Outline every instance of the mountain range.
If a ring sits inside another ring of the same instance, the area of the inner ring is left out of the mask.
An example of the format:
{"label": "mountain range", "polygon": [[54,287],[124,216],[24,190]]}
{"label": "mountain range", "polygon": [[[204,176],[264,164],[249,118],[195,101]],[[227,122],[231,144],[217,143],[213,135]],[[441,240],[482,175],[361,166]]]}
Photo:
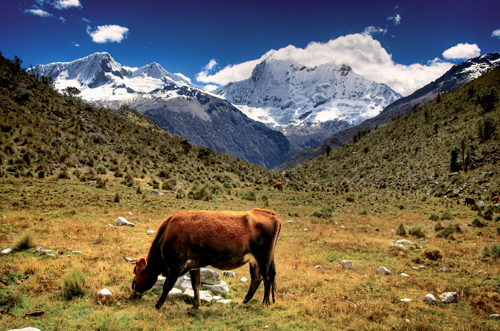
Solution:
{"label": "mountain range", "polygon": [[292,60],[281,60],[270,57],[257,65],[254,69],[250,78],[242,81],[230,83],[214,91],[236,106],[251,118],[265,123],[272,127],[280,130],[293,142],[297,144],[302,148],[308,148],[313,146],[336,133],[358,124],[377,115],[387,106],[402,97],[387,85],[370,81],[357,74],[348,66],[339,66],[329,63],[313,67],[308,67]]}
{"label": "mountain range", "polygon": [[365,121],[359,125],[349,128],[330,137],[312,148],[305,149],[295,155],[274,170],[283,171],[294,167],[304,162],[317,157],[326,151],[327,147],[336,148],[352,140],[355,135],[359,132],[370,130],[383,126],[398,117],[407,114],[417,107],[433,99],[439,94],[447,92],[457,88],[479,77],[496,66],[500,65],[500,52],[496,52],[473,58],[459,64],[455,65],[442,76],[408,96],[402,98],[394,102],[388,106],[378,115]]}

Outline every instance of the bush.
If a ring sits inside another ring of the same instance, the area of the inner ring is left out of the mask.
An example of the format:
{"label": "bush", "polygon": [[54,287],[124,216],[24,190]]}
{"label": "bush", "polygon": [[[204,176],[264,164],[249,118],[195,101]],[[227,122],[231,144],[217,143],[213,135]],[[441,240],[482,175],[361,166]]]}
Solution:
{"label": "bush", "polygon": [[13,251],[19,251],[26,250],[35,246],[34,243],[33,233],[28,231],[20,235],[14,244]]}
{"label": "bush", "polygon": [[406,236],[407,234],[406,228],[405,227],[403,223],[400,223],[397,228],[395,232],[397,235],[402,236]]}
{"label": "bush", "polygon": [[438,221],[440,219],[439,216],[433,213],[432,213],[429,217],[430,220],[434,221]]}
{"label": "bush", "polygon": [[97,188],[106,188],[107,179],[98,178],[97,181],[96,189]]}
{"label": "bush", "polygon": [[484,212],[484,213],[482,217],[486,220],[491,221],[493,220],[493,210],[491,206]]}
{"label": "bush", "polygon": [[252,201],[256,201],[257,200],[255,192],[251,191],[250,192],[246,192],[242,193],[242,194],[240,198],[246,200]]}
{"label": "bush", "polygon": [[434,247],[429,247],[424,250],[423,255],[426,258],[430,260],[435,261],[442,259],[443,257],[442,251],[438,248]]}
{"label": "bush", "polygon": [[200,185],[193,186],[190,190],[187,195],[188,198],[196,200],[208,201],[213,200],[213,196],[217,194],[222,193],[222,187],[218,185],[214,184],[206,184],[202,186]]}
{"label": "bush", "polygon": [[177,181],[176,178],[172,178],[167,180],[162,183],[162,189],[164,190],[168,190],[172,191],[174,190],[176,185],[177,185]]}
{"label": "bush", "polygon": [[426,229],[422,224],[418,223],[416,223],[409,228],[408,233],[409,235],[414,236],[418,238],[426,238]]}
{"label": "bush", "polygon": [[478,217],[475,217],[473,221],[472,220],[472,225],[475,227],[485,227],[487,225],[486,222]]}
{"label": "bush", "polygon": [[314,212],[310,215],[312,216],[320,218],[328,218],[332,217],[333,212],[333,208],[327,206],[323,206],[321,209]]}
{"label": "bush", "polygon": [[114,201],[115,203],[119,203],[120,202],[120,198],[119,193],[116,193],[115,198],[114,196]]}
{"label": "bush", "polygon": [[107,174],[107,168],[105,166],[101,165],[99,165],[96,169],[98,173],[103,175]]}
{"label": "bush", "polygon": [[441,220],[452,220],[453,218],[453,217],[450,212],[447,211],[443,213],[441,217]]}
{"label": "bush", "polygon": [[183,189],[181,188],[180,187],[177,191],[176,196],[177,199],[184,199],[185,197],[185,193]]}
{"label": "bush", "polygon": [[86,278],[82,271],[78,269],[75,269],[63,277],[63,297],[69,301],[75,297],[84,295],[85,279]]}

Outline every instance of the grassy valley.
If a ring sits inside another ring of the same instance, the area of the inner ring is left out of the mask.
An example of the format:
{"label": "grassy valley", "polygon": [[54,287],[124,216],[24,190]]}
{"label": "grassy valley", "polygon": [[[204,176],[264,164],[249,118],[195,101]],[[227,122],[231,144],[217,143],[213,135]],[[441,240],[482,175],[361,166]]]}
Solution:
{"label": "grassy valley", "polygon": [[[500,313],[500,211],[489,199],[499,193],[498,135],[500,70],[494,70],[477,80],[445,95],[374,131],[360,133],[355,141],[282,174],[190,144],[184,138],[172,136],[146,118],[127,108],[114,111],[89,106],[74,97],[61,95],[20,70],[19,62],[3,59],[0,67],[1,141],[2,174],[0,178],[0,249],[15,248],[13,253],[0,255],[0,328],[6,330],[31,326],[44,330],[186,330],[190,329],[241,330],[499,330],[498,319],[489,316]],[[250,303],[241,304],[249,286],[239,279],[249,276],[248,266],[237,269],[237,278],[225,278],[230,288],[228,305],[211,304],[193,312],[182,298],[168,300],[158,312],[153,307],[162,291],[151,291],[138,300],[129,299],[133,267],[123,261],[122,254],[133,258],[146,253],[153,237],[146,232],[155,229],[170,214],[184,210],[249,210],[256,207],[276,210],[284,223],[275,255],[278,287],[276,304],[262,307],[262,285]],[[438,297],[444,292],[457,292],[458,302],[445,305]],[[134,223],[134,227],[111,226],[119,215]],[[465,196],[484,201],[484,207],[464,206]],[[274,191],[271,184],[281,179],[285,182],[284,193]],[[106,299],[96,293],[106,287],[114,294]],[[426,294],[435,295],[437,303],[430,305],[423,300]],[[342,260],[353,260],[354,269],[342,268]],[[382,265],[391,271],[390,276],[376,273]],[[51,250],[53,257],[35,247]],[[411,241],[393,246],[401,239]]]}

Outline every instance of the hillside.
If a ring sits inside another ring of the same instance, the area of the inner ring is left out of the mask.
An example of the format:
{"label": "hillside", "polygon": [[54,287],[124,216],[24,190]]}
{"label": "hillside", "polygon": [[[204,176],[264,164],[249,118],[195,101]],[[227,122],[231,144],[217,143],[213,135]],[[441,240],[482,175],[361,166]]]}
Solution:
{"label": "hillside", "polygon": [[454,66],[441,77],[416,91],[410,95],[397,100],[388,106],[376,116],[367,120],[360,124],[337,133],[313,147],[299,152],[274,170],[281,171],[292,168],[304,162],[317,157],[326,151],[328,145],[332,148],[337,148],[350,141],[361,131],[372,130],[377,127],[383,126],[392,120],[398,117],[409,113],[417,106],[425,103],[435,98],[438,94],[447,92],[457,88],[477,78],[489,70],[500,64],[500,53],[496,52],[468,60]]}
{"label": "hillside", "polygon": [[109,176],[121,179],[128,186],[140,186],[141,181],[148,181],[155,187],[163,187],[169,190],[190,190],[199,185],[212,185],[214,190],[226,190],[250,183],[274,183],[273,173],[259,166],[216,152],[209,148],[192,146],[189,141],[160,129],[151,119],[125,106],[117,110],[93,107],[72,96],[63,95],[54,90],[48,79],[42,79],[45,84],[21,70],[21,60],[17,58],[13,61],[0,57],[0,115],[1,119],[0,152],[2,170],[17,177],[73,179],[83,181],[105,181]]}
{"label": "hillside", "polygon": [[443,196],[460,198],[471,196],[487,201],[493,195],[500,193],[500,144],[500,137],[498,129],[500,122],[500,68],[496,68],[483,76],[457,89],[439,96],[434,100],[416,108],[413,112],[401,117],[374,131],[367,130],[355,136],[354,141],[286,172],[286,176],[295,182],[304,177],[307,183],[316,183],[324,190],[336,192],[358,191],[364,189],[374,192],[385,189],[411,195]]}

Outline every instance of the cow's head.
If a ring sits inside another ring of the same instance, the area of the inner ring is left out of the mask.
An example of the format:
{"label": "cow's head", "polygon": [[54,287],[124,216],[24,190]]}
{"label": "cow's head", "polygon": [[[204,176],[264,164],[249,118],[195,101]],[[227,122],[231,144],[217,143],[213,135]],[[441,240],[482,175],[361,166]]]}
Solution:
{"label": "cow's head", "polygon": [[149,270],[152,268],[148,268],[147,261],[144,257],[138,259],[130,259],[124,256],[125,260],[130,263],[135,264],[133,272],[135,276],[133,280],[131,285],[131,289],[133,292],[133,298],[137,298],[141,296],[141,294],[150,289],[151,289],[156,282],[159,275]]}

